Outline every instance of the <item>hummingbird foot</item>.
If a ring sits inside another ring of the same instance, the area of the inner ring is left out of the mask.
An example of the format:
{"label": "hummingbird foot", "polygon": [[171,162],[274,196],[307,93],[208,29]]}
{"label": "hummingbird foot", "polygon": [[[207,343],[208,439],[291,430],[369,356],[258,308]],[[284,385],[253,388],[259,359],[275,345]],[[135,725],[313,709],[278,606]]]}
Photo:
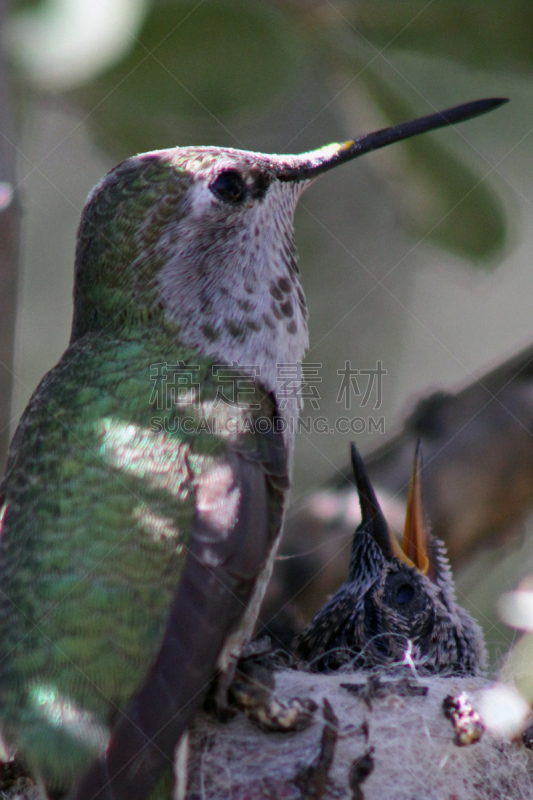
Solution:
{"label": "hummingbird foot", "polygon": [[235,678],[230,688],[230,697],[233,703],[239,710],[243,711],[250,720],[263,730],[273,732],[283,732],[303,730],[313,722],[315,713],[318,707],[312,699],[295,697],[281,697],[275,693],[275,679],[272,670],[252,658],[247,658],[239,662]]}
{"label": "hummingbird foot", "polygon": [[238,710],[231,701],[231,688],[236,675],[238,662],[236,658],[233,658],[226,668],[222,671],[218,673],[213,681],[203,704],[203,709],[209,714],[216,718],[217,722],[224,723],[228,722],[236,716]]}

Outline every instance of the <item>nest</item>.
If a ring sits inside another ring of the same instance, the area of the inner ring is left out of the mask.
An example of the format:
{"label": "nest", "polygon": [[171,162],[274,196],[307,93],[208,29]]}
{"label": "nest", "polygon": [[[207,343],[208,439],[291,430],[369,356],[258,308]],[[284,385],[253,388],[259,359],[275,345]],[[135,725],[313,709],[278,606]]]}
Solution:
{"label": "nest", "polygon": [[283,798],[287,800],[315,800],[339,798],[350,800],[528,800],[533,798],[533,753],[526,747],[521,736],[513,740],[489,733],[476,709],[482,691],[493,684],[486,679],[469,677],[418,677],[405,670],[411,677],[364,672],[338,673],[334,675],[320,675],[292,670],[275,672],[276,696],[287,699],[296,697],[310,699],[317,705],[303,730],[267,733],[241,713],[223,725],[204,712],[197,714],[190,732],[190,748],[187,800],[253,800],[261,798]]}

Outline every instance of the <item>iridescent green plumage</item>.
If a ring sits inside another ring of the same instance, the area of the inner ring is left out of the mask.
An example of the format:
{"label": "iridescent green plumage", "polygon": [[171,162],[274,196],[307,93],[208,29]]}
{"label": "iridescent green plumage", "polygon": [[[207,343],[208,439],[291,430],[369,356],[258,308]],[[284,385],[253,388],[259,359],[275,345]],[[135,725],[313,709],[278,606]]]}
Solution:
{"label": "iridescent green plumage", "polygon": [[[4,484],[7,507],[0,542],[2,564],[17,551],[16,569],[3,570],[0,613],[2,619],[0,700],[5,734],[30,761],[30,765],[53,782],[76,779],[108,737],[108,724],[125,705],[148,670],[161,643],[170,604],[177,588],[192,527],[196,486],[221,459],[236,437],[209,434],[217,422],[223,432],[228,409],[223,403],[213,407],[220,386],[211,374],[212,360],[195,358],[149,325],[138,335],[125,340],[100,332],[73,344],[36,392],[24,416],[16,438]],[[164,352],[170,362],[201,366],[202,402],[198,408],[184,402],[181,410],[158,410],[150,398],[159,397],[166,387],[154,385],[152,367]],[[205,420],[202,433],[185,435],[178,422],[183,418]],[[242,434],[239,444],[251,459],[257,458],[252,434]],[[273,417],[274,405],[266,395],[256,416]],[[279,527],[282,503],[272,495],[274,527]],[[241,417],[252,413],[242,406],[237,410]]]}

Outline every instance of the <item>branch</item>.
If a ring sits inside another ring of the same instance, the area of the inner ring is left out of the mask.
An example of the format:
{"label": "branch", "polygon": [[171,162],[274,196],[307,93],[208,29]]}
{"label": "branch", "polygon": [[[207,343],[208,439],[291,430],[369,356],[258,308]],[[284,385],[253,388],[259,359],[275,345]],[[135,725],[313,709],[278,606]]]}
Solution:
{"label": "branch", "polygon": [[[20,208],[18,203],[16,187],[16,153],[14,127],[12,115],[7,61],[4,53],[0,50],[0,474],[3,473],[9,442],[10,415],[13,384],[13,358],[16,310],[20,223]],[[0,0],[0,30],[4,30],[7,13],[7,2]]]}

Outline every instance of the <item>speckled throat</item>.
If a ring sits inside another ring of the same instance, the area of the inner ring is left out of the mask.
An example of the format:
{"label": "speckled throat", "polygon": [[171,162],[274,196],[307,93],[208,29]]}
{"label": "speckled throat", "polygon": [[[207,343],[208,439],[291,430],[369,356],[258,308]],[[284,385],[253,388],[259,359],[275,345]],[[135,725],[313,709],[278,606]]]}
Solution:
{"label": "speckled throat", "polygon": [[[161,296],[168,316],[179,329],[180,341],[191,348],[252,373],[269,392],[278,393],[284,368],[296,369],[303,358],[308,344],[306,302],[300,283],[293,238],[293,211],[304,184],[283,184],[276,182],[270,188],[263,200],[242,211],[242,217],[234,219],[230,229],[222,225],[214,235],[211,227],[205,226],[203,216],[183,220],[173,232],[172,257],[161,270],[159,281]],[[291,402],[284,389],[279,400],[283,411],[291,407],[290,416],[297,414],[296,390]]]}

